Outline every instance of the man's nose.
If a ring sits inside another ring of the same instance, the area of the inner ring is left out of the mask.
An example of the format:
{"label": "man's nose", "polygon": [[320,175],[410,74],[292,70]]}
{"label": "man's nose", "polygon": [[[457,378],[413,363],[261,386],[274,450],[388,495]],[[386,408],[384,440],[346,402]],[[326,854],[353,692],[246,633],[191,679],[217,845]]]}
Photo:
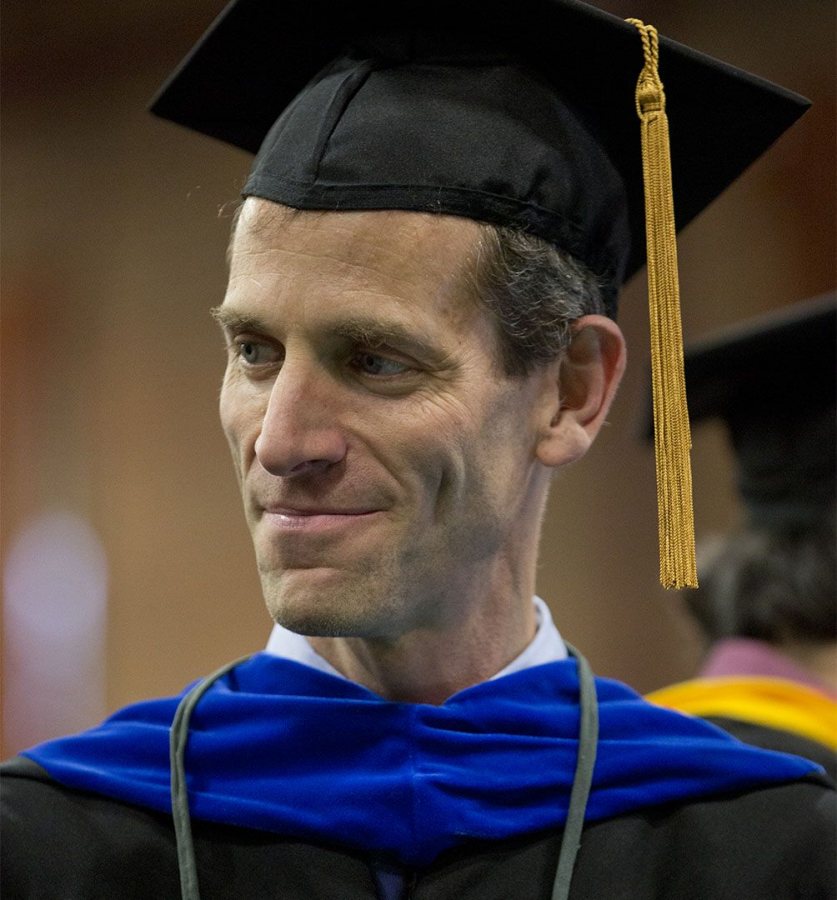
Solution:
{"label": "man's nose", "polygon": [[344,434],[338,424],[339,416],[335,407],[337,387],[325,372],[318,372],[312,362],[286,360],[273,385],[259,435],[255,445],[256,457],[264,469],[273,475],[289,477],[323,471],[344,458],[346,451]]}

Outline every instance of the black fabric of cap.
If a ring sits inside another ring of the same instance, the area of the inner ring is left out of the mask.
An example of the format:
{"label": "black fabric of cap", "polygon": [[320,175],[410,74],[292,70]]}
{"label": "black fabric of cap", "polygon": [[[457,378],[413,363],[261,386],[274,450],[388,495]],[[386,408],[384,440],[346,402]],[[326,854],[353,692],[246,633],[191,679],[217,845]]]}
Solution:
{"label": "black fabric of cap", "polygon": [[837,300],[832,293],[742,325],[685,349],[685,374],[692,422],[719,417],[728,427],[738,466],[739,489],[752,524],[771,528],[813,526],[834,515],[837,416]]}
{"label": "black fabric of cap", "polygon": [[[152,106],[154,113],[253,152],[261,149],[244,192],[304,209],[404,209],[448,213],[529,230],[577,256],[605,280],[611,312],[620,286],[646,259],[640,132],[633,95],[642,62],[641,41],[633,25],[577,0],[246,0],[231,3],[158,95]],[[677,226],[682,228],[747,167],[808,107],[804,98],[663,38],[660,47],[660,72],[667,94]]]}
{"label": "black fabric of cap", "polygon": [[[398,61],[401,42],[391,37],[340,58],[284,112],[265,139],[244,193],[307,209],[397,209],[445,212],[532,231],[582,259],[609,284],[620,284],[629,237],[623,182],[600,147],[550,87],[498,53],[491,57],[477,47],[469,57],[461,46],[453,65],[437,52],[432,38],[422,47],[403,47],[405,62]],[[596,203],[587,198],[593,184]]]}

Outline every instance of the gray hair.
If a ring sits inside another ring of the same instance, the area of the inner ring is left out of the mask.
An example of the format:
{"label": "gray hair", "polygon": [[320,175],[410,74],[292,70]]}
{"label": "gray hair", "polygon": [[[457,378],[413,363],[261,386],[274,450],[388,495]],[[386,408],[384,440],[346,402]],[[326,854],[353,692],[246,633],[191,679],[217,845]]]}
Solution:
{"label": "gray hair", "polygon": [[835,595],[835,534],[833,525],[826,525],[818,529],[772,531],[749,529],[725,538],[716,538],[704,543],[699,550],[700,588],[685,593],[686,603],[708,639],[714,641],[727,637],[749,637],[776,644],[792,641],[813,642],[833,641],[837,636],[837,613]]}
{"label": "gray hair", "polygon": [[503,370],[508,375],[526,375],[542,365],[557,359],[570,343],[573,322],[582,316],[605,313],[603,282],[584,265],[541,238],[509,227],[484,225],[480,251],[473,273],[473,285],[477,298],[489,311],[497,325]]}

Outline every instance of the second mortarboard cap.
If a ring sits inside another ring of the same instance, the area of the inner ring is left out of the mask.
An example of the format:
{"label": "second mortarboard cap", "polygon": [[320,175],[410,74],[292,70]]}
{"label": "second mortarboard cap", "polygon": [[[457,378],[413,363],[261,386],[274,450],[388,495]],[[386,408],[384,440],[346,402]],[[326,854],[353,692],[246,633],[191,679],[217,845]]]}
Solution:
{"label": "second mortarboard cap", "polygon": [[[329,210],[399,209],[450,214],[517,228],[538,235],[584,262],[601,281],[609,314],[615,315],[619,287],[648,257],[660,517],[661,579],[667,587],[695,583],[688,421],[685,404],[674,232],[692,219],[799,117],[808,105],[804,98],[673,42],[637,22],[630,23],[575,0],[233,0],[171,78],[152,105],[154,113],[258,154],[243,193],[304,209]],[[670,172],[665,100],[656,70],[659,57],[672,105]],[[677,196],[676,220],[671,201],[672,174]],[[643,121],[641,153],[637,113]]]}
{"label": "second mortarboard cap", "polygon": [[737,463],[739,491],[747,512],[750,525],[771,530],[810,528],[832,522],[835,511],[835,469],[837,462],[837,296],[832,293],[747,322],[686,348],[685,371],[693,423],[715,418],[725,422]]}

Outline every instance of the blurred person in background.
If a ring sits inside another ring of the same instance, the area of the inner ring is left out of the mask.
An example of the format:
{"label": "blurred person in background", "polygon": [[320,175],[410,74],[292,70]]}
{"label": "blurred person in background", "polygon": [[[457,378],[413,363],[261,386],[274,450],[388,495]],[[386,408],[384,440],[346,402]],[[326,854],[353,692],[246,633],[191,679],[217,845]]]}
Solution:
{"label": "blurred person in background", "polygon": [[706,645],[706,657],[697,678],[652,693],[649,700],[710,719],[749,743],[799,754],[820,762],[834,778],[837,773],[837,583],[835,572],[835,480],[837,412],[834,387],[837,376],[837,302],[833,293],[751,321],[694,346],[684,357],[691,418],[696,422],[720,419],[728,432],[737,465],[737,482],[747,521],[736,532],[707,538],[699,549],[700,588],[684,594],[685,608],[699,627]]}

